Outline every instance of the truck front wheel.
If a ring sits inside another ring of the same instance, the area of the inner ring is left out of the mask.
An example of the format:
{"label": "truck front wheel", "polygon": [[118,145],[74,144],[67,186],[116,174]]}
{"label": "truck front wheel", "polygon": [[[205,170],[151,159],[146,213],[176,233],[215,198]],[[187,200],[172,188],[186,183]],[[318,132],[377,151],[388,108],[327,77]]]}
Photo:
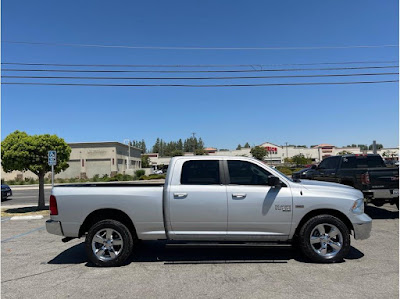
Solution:
{"label": "truck front wheel", "polygon": [[350,234],[349,230],[342,220],[331,215],[318,215],[308,220],[301,228],[299,234],[299,243],[301,250],[305,256],[314,262],[325,263],[331,263],[341,261],[348,254],[350,247]]}
{"label": "truck front wheel", "polygon": [[103,220],[94,224],[89,230],[86,236],[85,245],[86,252],[88,257],[91,262],[98,266],[106,267],[119,266],[125,263],[132,252],[133,246],[133,240],[132,235],[128,228],[123,224],[114,220]]}

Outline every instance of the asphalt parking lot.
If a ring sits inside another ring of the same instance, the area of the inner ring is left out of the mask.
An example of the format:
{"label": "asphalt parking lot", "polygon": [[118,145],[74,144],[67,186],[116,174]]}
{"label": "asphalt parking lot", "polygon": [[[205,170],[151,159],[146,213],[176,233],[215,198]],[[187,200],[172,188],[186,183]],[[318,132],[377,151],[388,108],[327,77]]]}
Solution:
{"label": "asphalt parking lot", "polygon": [[380,208],[368,207],[367,212],[373,219],[373,231],[370,239],[362,241],[352,240],[352,248],[348,257],[341,263],[327,265],[308,263],[293,248],[209,248],[205,249],[185,248],[165,248],[163,242],[143,242],[127,265],[117,268],[96,268],[87,263],[82,239],[63,244],[60,237],[48,234],[44,228],[44,220],[14,221],[4,218],[1,223],[2,257],[1,294],[3,298],[62,298],[66,297],[79,298],[253,298],[307,298],[312,297],[399,298],[399,231],[398,212],[395,206],[386,205]]}

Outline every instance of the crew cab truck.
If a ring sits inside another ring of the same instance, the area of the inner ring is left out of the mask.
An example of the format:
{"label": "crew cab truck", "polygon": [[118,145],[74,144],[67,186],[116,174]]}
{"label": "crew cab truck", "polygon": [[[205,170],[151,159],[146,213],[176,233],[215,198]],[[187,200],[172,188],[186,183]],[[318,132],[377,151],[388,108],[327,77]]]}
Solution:
{"label": "crew cab truck", "polygon": [[171,158],[164,185],[108,184],[91,184],[55,186],[52,190],[50,198],[50,211],[51,219],[46,222],[47,232],[65,237],[64,241],[85,236],[85,247],[89,260],[99,266],[117,266],[123,264],[135,249],[138,240],[165,240],[179,244],[202,245],[206,244],[221,245],[270,245],[297,244],[306,257],[315,262],[329,263],[342,260],[349,251],[351,234],[356,239],[365,239],[369,237],[372,223],[370,217],[364,213],[363,194],[352,187],[333,183],[310,181],[294,181],[278,171],[255,159],[243,157],[189,156]]}
{"label": "crew cab truck", "polygon": [[385,203],[396,204],[397,208],[399,203],[399,167],[387,167],[384,162],[381,156],[377,154],[353,155],[341,155],[328,157],[323,160],[318,166],[314,166],[309,178],[316,180],[340,183],[351,186],[363,192],[366,203],[371,203],[377,206],[381,206]]}

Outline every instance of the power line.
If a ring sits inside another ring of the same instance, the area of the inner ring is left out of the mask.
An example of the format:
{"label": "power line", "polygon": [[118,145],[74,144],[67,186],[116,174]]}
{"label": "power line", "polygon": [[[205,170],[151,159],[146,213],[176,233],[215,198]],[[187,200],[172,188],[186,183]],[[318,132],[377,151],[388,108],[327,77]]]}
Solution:
{"label": "power line", "polygon": [[184,70],[78,70],[60,69],[62,70],[54,69],[2,69],[2,71],[29,72],[67,72],[90,73],[232,73],[255,72],[266,72],[301,71],[305,71],[346,70],[374,69],[381,69],[398,68],[398,65],[390,66],[377,66],[355,67],[349,67],[327,68],[305,68],[273,69],[266,69],[254,70],[256,69],[248,70],[250,69],[244,70],[192,70],[188,71]]}
{"label": "power line", "polygon": [[209,77],[97,77],[57,76],[2,76],[2,78],[7,78],[34,79],[85,79],[94,80],[98,79],[103,80],[204,80],[225,79],[227,80],[232,79],[262,79],[285,78],[302,78],[325,77],[340,77],[363,76],[368,76],[391,75],[397,75],[400,73],[394,72],[389,73],[362,73],[340,74],[330,74],[308,75],[303,75],[265,76],[248,76],[226,77],[215,77],[217,76]]}
{"label": "power line", "polygon": [[295,66],[318,65],[330,65],[353,64],[379,64],[398,63],[398,60],[393,60],[391,61],[357,61],[335,62],[328,62],[306,63],[297,63],[275,64],[232,64],[228,65],[218,64],[192,65],[145,65],[123,64],[70,64],[48,63],[32,63],[10,62],[4,62],[0,64],[4,65],[13,65],[36,66],[57,66],[80,67],[122,67],[145,68],[187,68],[210,67],[253,67],[276,66]]}
{"label": "power line", "polygon": [[314,85],[339,85],[362,84],[391,83],[400,82],[398,80],[386,80],[382,81],[361,81],[339,82],[319,82],[297,83],[279,83],[257,84],[230,84],[208,85],[181,84],[92,84],[64,83],[48,83],[14,82],[3,82],[0,84],[11,85],[31,85],[54,86],[82,86],[105,87],[256,87],[279,86],[291,86]]}
{"label": "power line", "polygon": [[37,42],[19,41],[2,41],[3,43],[16,44],[36,45],[55,46],[85,47],[106,48],[113,48],[136,49],[163,50],[313,50],[334,49],[375,48],[379,48],[398,47],[398,45],[391,44],[381,45],[360,45],[338,46],[317,46],[295,47],[202,47],[166,46],[140,46],[118,45],[90,44],[64,43]]}

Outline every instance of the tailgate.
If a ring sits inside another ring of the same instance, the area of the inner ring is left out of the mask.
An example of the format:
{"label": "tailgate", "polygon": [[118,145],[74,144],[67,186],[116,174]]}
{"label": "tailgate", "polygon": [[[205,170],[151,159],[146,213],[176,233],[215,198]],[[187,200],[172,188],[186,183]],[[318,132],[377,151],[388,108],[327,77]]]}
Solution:
{"label": "tailgate", "polygon": [[369,169],[369,176],[371,189],[398,189],[399,181],[399,169],[397,168],[376,168],[372,169]]}

